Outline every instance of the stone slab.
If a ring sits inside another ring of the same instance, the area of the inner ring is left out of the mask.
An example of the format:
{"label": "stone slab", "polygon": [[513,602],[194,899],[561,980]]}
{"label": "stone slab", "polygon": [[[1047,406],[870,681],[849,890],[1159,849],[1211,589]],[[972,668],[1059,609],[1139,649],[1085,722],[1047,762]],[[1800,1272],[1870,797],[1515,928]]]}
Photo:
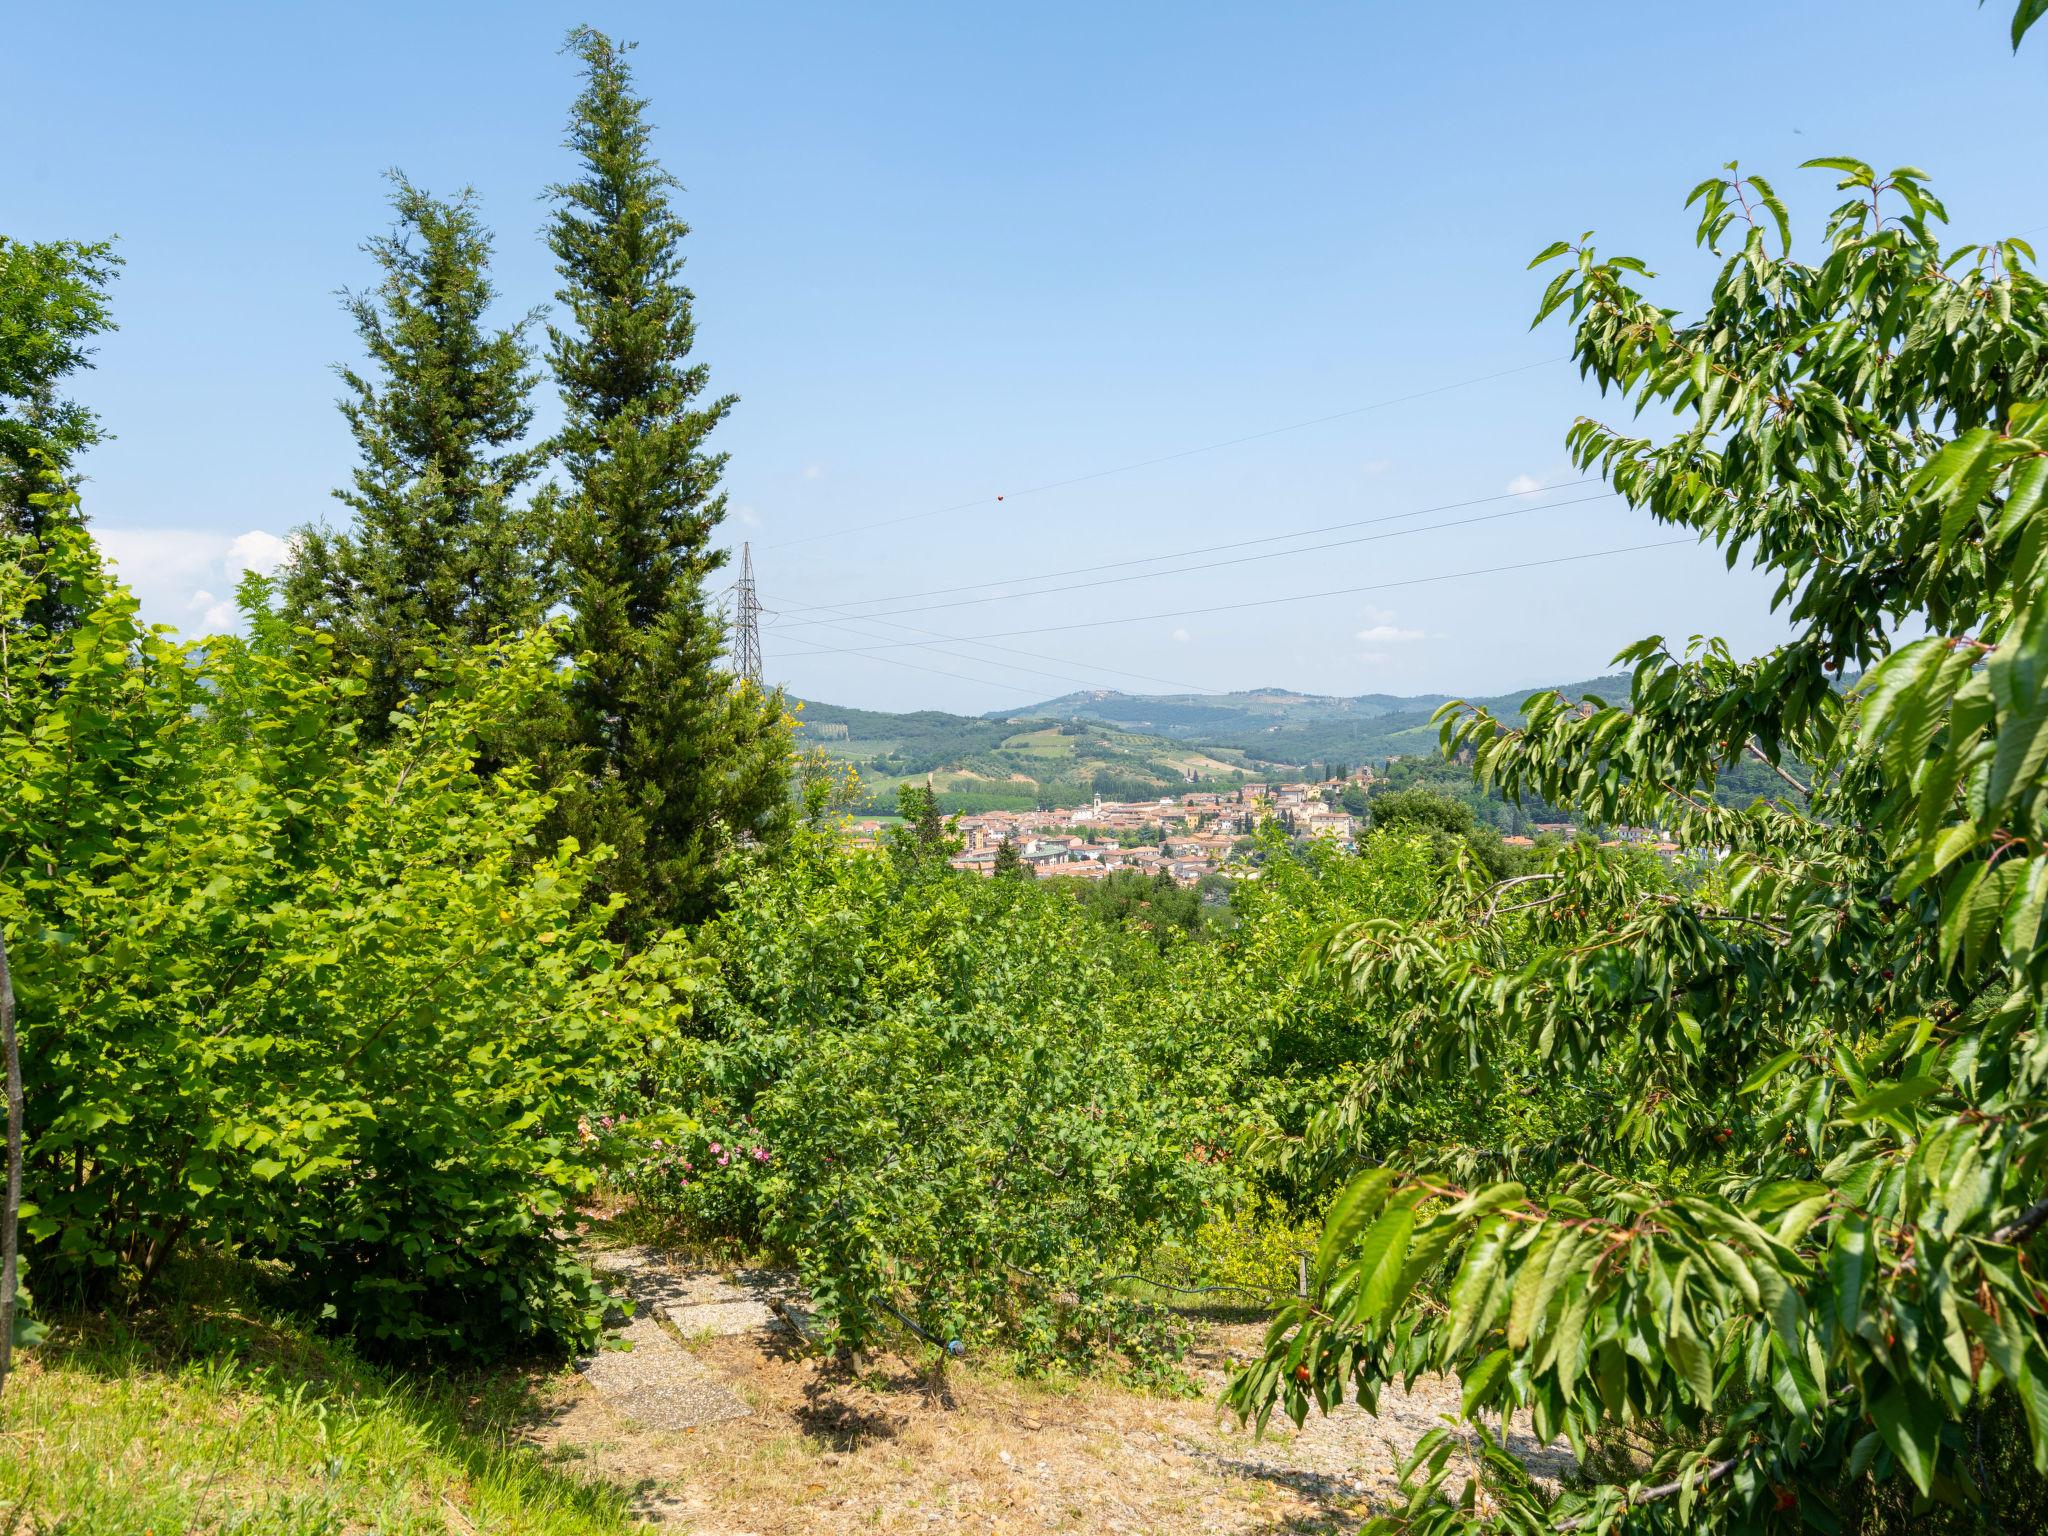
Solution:
{"label": "stone slab", "polygon": [[643,1315],[630,1319],[617,1335],[630,1349],[607,1348],[579,1363],[579,1369],[610,1408],[643,1427],[667,1430],[684,1430],[749,1415],[750,1410],[713,1372],[673,1338],[656,1319]]}
{"label": "stone slab", "polygon": [[777,1326],[781,1320],[768,1302],[736,1293],[729,1299],[715,1299],[665,1307],[665,1316],[687,1338],[703,1335],[735,1336],[761,1328]]}

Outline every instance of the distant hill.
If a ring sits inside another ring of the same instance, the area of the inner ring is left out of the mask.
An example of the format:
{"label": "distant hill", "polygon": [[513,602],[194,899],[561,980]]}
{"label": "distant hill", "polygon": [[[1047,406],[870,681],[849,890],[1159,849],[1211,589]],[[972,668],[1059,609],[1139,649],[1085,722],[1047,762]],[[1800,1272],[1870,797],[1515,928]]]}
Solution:
{"label": "distant hill", "polygon": [[[1339,697],[1260,689],[1219,694],[1131,695],[1109,690],[1073,693],[1029,707],[974,717],[929,710],[896,714],[803,700],[799,716],[801,744],[818,746],[859,766],[872,809],[892,809],[896,785],[930,776],[951,812],[1080,803],[1096,792],[1122,800],[1230,784],[1321,765],[1355,765],[1436,752],[1438,734],[1429,717],[1450,695]],[[1568,696],[1626,697],[1629,679],[1620,674],[1563,686]],[[1511,717],[1534,689],[1470,701]]]}
{"label": "distant hill", "polygon": [[897,785],[930,777],[948,811],[1033,808],[1041,804],[1079,805],[1098,793],[1113,799],[1146,798],[1200,788],[1222,788],[1265,775],[1267,767],[1236,751],[1210,749],[1199,743],[1128,731],[1100,722],[1010,716],[992,720],[928,710],[896,715],[804,700],[798,713],[800,746],[817,746],[859,767],[871,810],[893,810]]}
{"label": "distant hill", "polygon": [[[1240,753],[1263,763],[1292,766],[1337,762],[1353,765],[1388,756],[1433,751],[1438,737],[1430,716],[1451,694],[1324,696],[1274,688],[1217,694],[1133,695],[1105,689],[1079,692],[985,719],[1052,719],[1099,722],[1123,729]],[[1560,685],[1570,697],[1591,693],[1610,699],[1627,696],[1630,679],[1624,674]],[[1500,715],[1513,716],[1536,688],[1493,697],[1466,697]]]}

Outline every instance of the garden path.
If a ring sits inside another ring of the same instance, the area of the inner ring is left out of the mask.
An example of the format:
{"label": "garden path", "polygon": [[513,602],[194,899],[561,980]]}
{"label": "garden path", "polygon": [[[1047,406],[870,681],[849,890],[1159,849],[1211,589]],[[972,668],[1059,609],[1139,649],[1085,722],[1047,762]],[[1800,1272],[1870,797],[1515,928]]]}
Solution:
{"label": "garden path", "polygon": [[[1351,1530],[1392,1492],[1400,1459],[1458,1403],[1454,1380],[1426,1377],[1412,1393],[1386,1392],[1375,1416],[1350,1403],[1297,1429],[1283,1421],[1256,1437],[1213,1406],[1236,1362],[1257,1353],[1263,1324],[1243,1314],[1202,1316],[1187,1369],[1202,1395],[1182,1399],[1134,1391],[1102,1379],[1041,1385],[967,1361],[937,1370],[888,1356],[852,1373],[820,1360],[791,1329],[804,1323],[801,1294],[783,1274],[695,1270],[645,1249],[626,1249],[596,1261],[640,1303],[620,1332],[635,1348],[607,1351],[550,1386],[530,1436],[559,1459],[632,1490],[639,1514],[653,1526],[705,1536],[792,1536],[860,1531],[1177,1533],[1199,1530],[1246,1536]],[[1509,1446],[1542,1477],[1563,1476],[1571,1458],[1511,1428]]]}

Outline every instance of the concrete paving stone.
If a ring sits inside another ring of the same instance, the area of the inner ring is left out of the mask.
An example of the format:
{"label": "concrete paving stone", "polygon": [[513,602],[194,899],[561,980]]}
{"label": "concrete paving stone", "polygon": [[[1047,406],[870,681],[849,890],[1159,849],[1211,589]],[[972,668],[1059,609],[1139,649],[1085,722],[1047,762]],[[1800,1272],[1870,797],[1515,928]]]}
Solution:
{"label": "concrete paving stone", "polygon": [[631,1346],[627,1349],[606,1348],[579,1363],[578,1368],[610,1408],[643,1427],[679,1431],[748,1415],[750,1410],[713,1372],[673,1338],[652,1316],[640,1315],[629,1320],[616,1336]]}
{"label": "concrete paving stone", "polygon": [[741,1296],[728,1300],[714,1300],[667,1306],[664,1310],[668,1320],[687,1338],[707,1333],[723,1336],[744,1334],[759,1328],[779,1326],[780,1320],[772,1307],[765,1301]]}

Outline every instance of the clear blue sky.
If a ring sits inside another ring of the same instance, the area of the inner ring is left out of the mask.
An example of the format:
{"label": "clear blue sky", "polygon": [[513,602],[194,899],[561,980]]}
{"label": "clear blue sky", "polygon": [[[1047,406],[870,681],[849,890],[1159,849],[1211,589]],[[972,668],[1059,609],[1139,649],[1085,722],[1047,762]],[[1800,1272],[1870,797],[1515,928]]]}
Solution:
{"label": "clear blue sky", "polygon": [[[62,5],[9,7],[0,123],[0,230],[17,238],[121,237],[120,324],[80,390],[117,436],[89,459],[88,509],[154,617],[203,629],[245,560],[265,561],[292,526],[343,511],[328,495],[351,463],[330,366],[355,354],[334,290],[371,278],[358,244],[384,223],[387,166],[436,191],[474,184],[499,238],[496,272],[509,312],[550,298],[538,190],[571,170],[559,139],[575,80],[560,39],[580,19],[634,40],[664,159],[685,184],[702,358],[742,403],[726,428],[733,539],[749,538],[770,608],[769,671],[804,695],[881,708],[995,709],[1090,685],[1159,691],[1131,673],[1214,687],[1482,693],[1591,675],[1640,634],[1709,631],[1756,650],[1778,636],[1761,581],[1687,548],[1509,574],[1003,639],[1050,661],[960,646],[807,656],[917,634],[799,627],[802,606],[995,581],[1428,507],[1571,478],[1561,439],[1591,397],[1558,365],[1033,495],[1031,488],[1562,355],[1562,329],[1529,333],[1535,248],[1585,229],[1661,269],[1667,303],[1691,305],[1705,287],[1683,193],[1729,158],[1774,177],[1809,235],[1830,203],[1830,181],[1795,165],[1822,153],[1925,166],[1969,239],[2048,225],[2047,44],[2009,54],[2007,0],[1734,0],[1720,4],[1505,4],[753,5],[641,4]],[[927,630],[965,637],[1302,595],[1668,538],[1620,505],[1598,503],[1192,574],[902,616]],[[964,503],[961,509],[848,538],[812,535]]]}

